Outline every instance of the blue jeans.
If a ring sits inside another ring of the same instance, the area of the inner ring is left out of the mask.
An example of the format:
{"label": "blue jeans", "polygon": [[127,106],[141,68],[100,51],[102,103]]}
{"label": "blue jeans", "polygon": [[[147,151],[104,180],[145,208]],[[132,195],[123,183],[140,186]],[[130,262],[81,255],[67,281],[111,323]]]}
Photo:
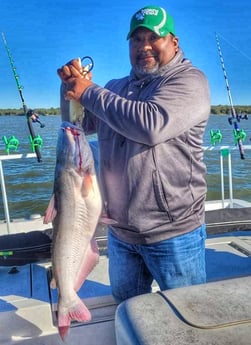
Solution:
{"label": "blue jeans", "polygon": [[108,230],[109,274],[112,292],[115,299],[118,303],[131,297],[151,292],[151,286],[154,278],[162,290],[203,283],[206,281],[205,263],[205,251],[206,225],[202,226],[189,233],[156,243],[145,245],[132,245],[118,239]]}

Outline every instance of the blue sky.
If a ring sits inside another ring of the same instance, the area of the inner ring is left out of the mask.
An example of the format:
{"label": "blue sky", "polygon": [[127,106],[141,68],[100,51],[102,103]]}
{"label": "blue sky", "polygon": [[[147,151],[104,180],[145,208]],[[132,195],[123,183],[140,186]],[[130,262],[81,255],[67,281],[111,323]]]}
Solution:
{"label": "blue sky", "polygon": [[[181,47],[188,58],[207,75],[211,89],[211,104],[229,104],[228,97],[215,38],[215,32],[219,37],[222,51],[234,105],[243,104],[251,105],[251,23],[250,19],[251,7],[251,0],[227,1],[212,0],[204,1],[195,0],[165,1],[143,1],[87,0],[83,1],[75,0],[31,0],[27,1],[15,0],[1,0],[0,7],[0,31],[4,33],[14,61],[20,83],[23,87],[23,95],[27,106],[31,108],[50,107],[59,107],[59,89],[60,81],[56,73],[57,68],[74,57],[89,55],[93,57],[95,64],[93,72],[93,81],[102,86],[110,79],[123,77],[129,73],[130,69],[128,46],[126,39],[131,15],[140,8],[146,5],[153,4],[165,7],[175,19],[176,33],[179,38]],[[1,37],[0,48],[0,108],[18,108],[22,107],[20,98],[4,45]]]}

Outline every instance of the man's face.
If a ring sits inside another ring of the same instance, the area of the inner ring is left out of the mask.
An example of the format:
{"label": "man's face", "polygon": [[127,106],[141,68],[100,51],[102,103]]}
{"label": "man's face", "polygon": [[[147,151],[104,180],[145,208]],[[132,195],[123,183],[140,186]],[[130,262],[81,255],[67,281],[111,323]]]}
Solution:
{"label": "man's face", "polygon": [[172,60],[178,50],[178,38],[170,34],[164,37],[160,37],[153,32],[147,29],[142,27],[135,30],[129,41],[130,55],[130,59],[132,67],[134,71],[139,78],[143,77],[149,74],[155,73],[159,68],[165,65]]}

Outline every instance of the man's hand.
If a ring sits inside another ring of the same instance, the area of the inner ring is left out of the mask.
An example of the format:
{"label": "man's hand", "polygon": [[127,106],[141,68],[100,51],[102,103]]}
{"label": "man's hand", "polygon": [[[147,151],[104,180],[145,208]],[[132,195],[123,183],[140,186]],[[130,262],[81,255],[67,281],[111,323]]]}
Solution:
{"label": "man's hand", "polygon": [[66,84],[66,88],[65,99],[68,100],[75,99],[73,100],[79,101],[82,95],[87,88],[93,84],[91,81],[92,76],[91,72],[85,71],[81,64],[81,59],[74,59],[69,62],[57,70],[57,72],[62,81]]}

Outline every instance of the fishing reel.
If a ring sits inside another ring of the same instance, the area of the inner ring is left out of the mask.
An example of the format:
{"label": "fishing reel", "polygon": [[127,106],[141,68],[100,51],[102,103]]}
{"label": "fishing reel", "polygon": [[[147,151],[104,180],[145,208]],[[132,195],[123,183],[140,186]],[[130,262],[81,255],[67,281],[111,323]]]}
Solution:
{"label": "fishing reel", "polygon": [[238,122],[243,119],[248,120],[248,115],[246,114],[237,114],[236,117],[229,117],[228,120],[229,124],[232,125],[234,120],[236,120]]}
{"label": "fishing reel", "polygon": [[38,114],[33,111],[35,110],[29,109],[26,114],[27,118],[31,119],[33,123],[37,122],[39,123],[41,128],[43,128],[46,126],[43,123],[42,124],[39,118],[39,115]]}

